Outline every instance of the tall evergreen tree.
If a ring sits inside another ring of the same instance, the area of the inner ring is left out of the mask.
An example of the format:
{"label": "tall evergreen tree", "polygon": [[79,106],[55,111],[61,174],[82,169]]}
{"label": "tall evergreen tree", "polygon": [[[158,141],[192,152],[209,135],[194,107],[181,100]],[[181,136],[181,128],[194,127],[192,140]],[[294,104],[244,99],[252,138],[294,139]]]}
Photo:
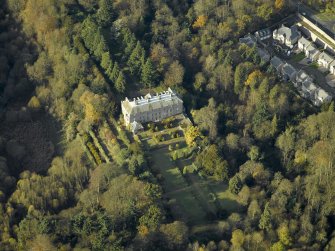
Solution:
{"label": "tall evergreen tree", "polygon": [[102,54],[101,61],[101,67],[107,71],[107,69],[113,69],[113,63],[110,55],[109,52],[105,52]]}
{"label": "tall evergreen tree", "polygon": [[99,3],[99,9],[97,13],[97,17],[99,22],[101,26],[106,26],[110,25],[112,21],[113,15],[112,1],[110,0],[100,0]]}
{"label": "tall evergreen tree", "polygon": [[141,81],[142,85],[143,85],[150,88],[156,85],[157,78],[158,76],[151,59],[149,57],[142,69],[141,77]]}
{"label": "tall evergreen tree", "polygon": [[261,218],[259,222],[259,228],[264,230],[268,230],[271,229],[271,215],[269,209],[269,203],[266,203],[263,213],[261,216]]}
{"label": "tall evergreen tree", "polygon": [[135,36],[129,29],[125,28],[123,30],[122,28],[123,43],[125,46],[124,50],[125,58],[128,60],[132,52],[136,46],[136,38]]}
{"label": "tall evergreen tree", "polygon": [[126,84],[125,77],[122,71],[120,71],[119,75],[115,83],[115,87],[116,89],[119,93],[123,93],[125,92]]}
{"label": "tall evergreen tree", "polygon": [[113,68],[113,70],[111,72],[110,76],[109,76],[112,81],[114,82],[116,81],[118,77],[120,72],[120,68],[117,62],[115,62]]}
{"label": "tall evergreen tree", "polygon": [[144,64],[145,57],[145,53],[144,49],[141,45],[140,42],[137,42],[137,44],[130,56],[128,62],[128,64],[131,74],[136,76],[140,75],[142,68]]}

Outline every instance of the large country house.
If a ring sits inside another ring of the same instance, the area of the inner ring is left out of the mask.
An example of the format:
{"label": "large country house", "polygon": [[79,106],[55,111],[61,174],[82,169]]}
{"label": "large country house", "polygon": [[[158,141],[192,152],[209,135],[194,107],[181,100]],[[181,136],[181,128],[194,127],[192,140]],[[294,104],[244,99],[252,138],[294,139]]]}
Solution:
{"label": "large country house", "polygon": [[158,94],[154,95],[148,94],[144,97],[139,97],[135,98],[131,101],[127,98],[121,102],[122,112],[124,117],[125,125],[128,126],[130,125],[131,130],[135,133],[142,127],[141,123],[150,122],[160,121],[166,118],[179,114],[183,112],[183,102],[178,96],[178,95],[169,88],[168,90]]}

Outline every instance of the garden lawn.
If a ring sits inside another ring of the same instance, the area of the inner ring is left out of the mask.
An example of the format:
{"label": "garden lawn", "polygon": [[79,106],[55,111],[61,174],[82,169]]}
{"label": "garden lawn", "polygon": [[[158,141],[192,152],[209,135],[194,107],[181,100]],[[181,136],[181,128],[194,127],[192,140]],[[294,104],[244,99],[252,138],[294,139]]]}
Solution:
{"label": "garden lawn", "polygon": [[242,208],[238,201],[238,197],[230,192],[228,189],[228,185],[224,183],[220,182],[214,182],[214,181],[209,185],[211,189],[215,194],[216,195],[216,199],[220,205],[222,209],[226,211],[229,214],[240,211]]}
{"label": "garden lawn", "polygon": [[305,58],[305,55],[302,51],[301,53],[297,54],[292,57],[292,60],[297,63],[299,62]]}
{"label": "garden lawn", "polygon": [[158,149],[151,152],[153,167],[154,170],[162,175],[163,179],[163,187],[165,191],[167,196],[170,200],[170,205],[172,209],[172,213],[177,220],[180,217],[185,220],[191,225],[204,223],[207,221],[206,216],[206,212],[202,209],[197,200],[194,196],[190,188],[179,170],[170,159],[168,147],[167,146]]}
{"label": "garden lawn", "polygon": [[318,13],[316,16],[321,20],[327,22],[334,22],[335,18],[335,14],[334,13],[326,12],[321,12],[323,13]]}

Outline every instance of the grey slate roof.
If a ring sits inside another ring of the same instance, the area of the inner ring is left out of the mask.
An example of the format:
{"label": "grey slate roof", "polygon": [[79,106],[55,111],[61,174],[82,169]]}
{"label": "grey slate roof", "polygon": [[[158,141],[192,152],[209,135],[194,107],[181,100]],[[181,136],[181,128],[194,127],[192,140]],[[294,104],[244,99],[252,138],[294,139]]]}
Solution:
{"label": "grey slate roof", "polygon": [[298,43],[303,45],[305,49],[306,48],[307,48],[308,45],[311,44],[311,41],[310,41],[304,37],[302,36],[298,41]]}
{"label": "grey slate roof", "polygon": [[319,56],[319,60],[325,61],[328,65],[329,64],[333,61],[334,61],[334,58],[325,52],[322,52]]}
{"label": "grey slate roof", "polygon": [[310,80],[307,80],[303,82],[303,87],[310,93],[311,93],[317,90],[317,88],[314,83]]}
{"label": "grey slate roof", "polygon": [[319,88],[316,93],[316,97],[320,100],[322,101],[328,98],[330,98],[330,96],[326,91],[321,88]]}
{"label": "grey slate roof", "polygon": [[260,38],[261,39],[268,37],[272,35],[271,30],[268,28],[264,29],[263,29],[255,32],[255,36]]}
{"label": "grey slate roof", "polygon": [[268,62],[270,59],[270,54],[264,49],[257,47],[257,50],[258,54],[260,57],[264,62]]}
{"label": "grey slate roof", "polygon": [[294,75],[292,74],[296,74],[297,72],[295,68],[291,65],[287,63],[285,64],[284,65],[282,69],[283,74],[289,76],[290,78]]}
{"label": "grey slate roof", "polygon": [[249,45],[247,46],[251,47],[255,46],[257,42],[255,37],[253,35],[249,34],[244,37],[239,39],[239,43]]}
{"label": "grey slate roof", "polygon": [[307,46],[306,51],[308,51],[310,55],[308,56],[313,58],[316,56],[318,56],[316,55],[320,53],[320,52],[311,42],[308,47]]}
{"label": "grey slate roof", "polygon": [[306,80],[308,79],[312,80],[311,78],[305,71],[301,70],[297,73],[296,80],[297,82],[302,83]]}
{"label": "grey slate roof", "polygon": [[297,26],[293,26],[290,28],[283,25],[282,24],[282,28],[281,26],[277,31],[278,36],[279,35],[283,35],[284,36],[288,39],[293,40],[299,37],[300,36]]}
{"label": "grey slate roof", "polygon": [[271,60],[270,62],[273,67],[278,70],[280,70],[280,68],[284,63],[281,59],[276,56],[274,56]]}

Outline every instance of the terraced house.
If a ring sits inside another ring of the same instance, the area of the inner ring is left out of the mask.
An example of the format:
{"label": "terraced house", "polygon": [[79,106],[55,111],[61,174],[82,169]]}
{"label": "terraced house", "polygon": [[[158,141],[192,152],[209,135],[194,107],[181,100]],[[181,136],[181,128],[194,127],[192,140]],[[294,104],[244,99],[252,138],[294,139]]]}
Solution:
{"label": "terraced house", "polygon": [[121,102],[122,112],[124,116],[124,120],[126,126],[134,124],[138,127],[139,123],[151,122],[160,121],[166,118],[179,114],[183,112],[183,101],[179,98],[177,94],[169,88],[167,91],[162,92],[155,95],[148,94],[144,97],[139,97],[135,98],[131,101],[127,98]]}

